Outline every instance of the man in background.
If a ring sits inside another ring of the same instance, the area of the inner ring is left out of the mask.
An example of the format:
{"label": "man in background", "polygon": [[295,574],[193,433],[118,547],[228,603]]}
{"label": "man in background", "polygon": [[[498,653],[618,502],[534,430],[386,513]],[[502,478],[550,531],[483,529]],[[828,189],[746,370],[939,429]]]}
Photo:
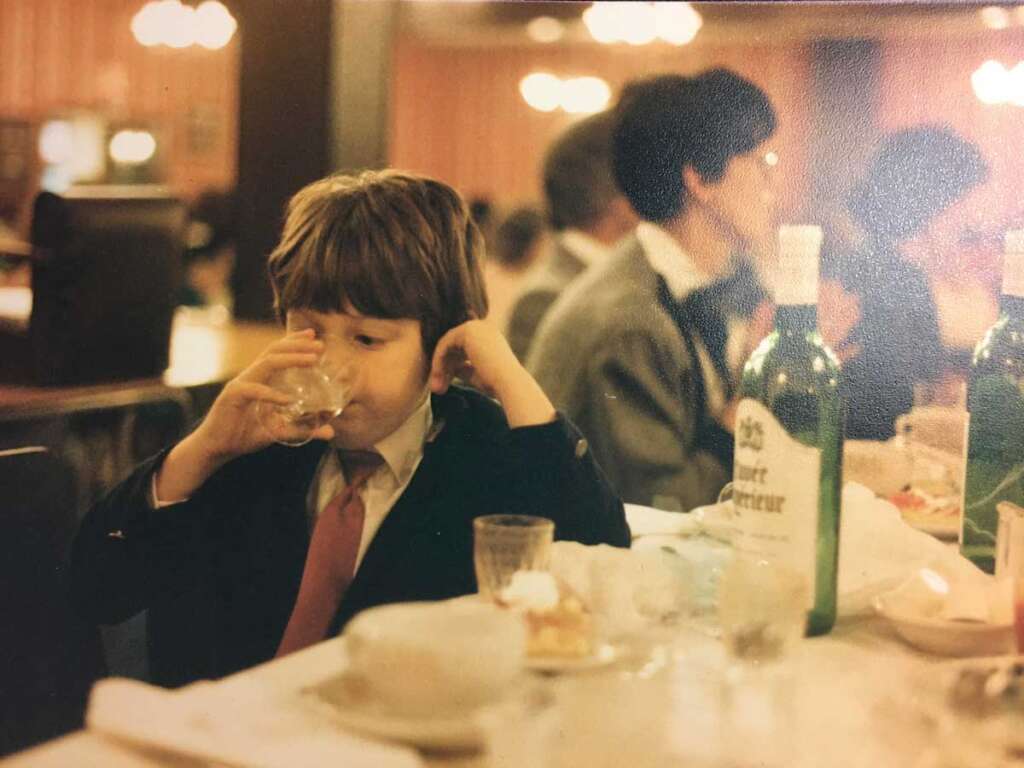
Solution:
{"label": "man in background", "polygon": [[752,320],[765,295],[746,255],[763,251],[775,232],[775,203],[768,155],[776,124],[775,111],[761,88],[729,71],[718,69],[693,77],[663,75],[627,85],[616,108],[612,144],[614,174],[619,186],[643,221],[615,253],[575,281],[544,317],[526,364],[555,405],[577,423],[623,501],[685,511],[714,501],[732,473],[731,417],[736,403],[736,371],[753,343],[762,338],[765,323]]}
{"label": "man in background", "polygon": [[547,152],[543,165],[543,184],[548,217],[555,235],[546,259],[529,279],[512,307],[505,330],[511,348],[520,360],[525,359],[536,330],[548,309],[565,287],[588,266],[603,261],[614,245],[635,228],[637,217],[615,183],[610,154],[613,117],[610,112],[604,112],[577,122],[561,134]]}

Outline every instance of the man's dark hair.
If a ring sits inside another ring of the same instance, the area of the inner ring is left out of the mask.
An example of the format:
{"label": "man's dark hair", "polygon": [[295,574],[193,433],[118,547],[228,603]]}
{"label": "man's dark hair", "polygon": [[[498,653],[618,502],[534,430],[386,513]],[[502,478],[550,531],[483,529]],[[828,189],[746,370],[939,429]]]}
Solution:
{"label": "man's dark hair", "polygon": [[529,265],[530,250],[544,233],[545,221],[543,214],[534,206],[522,206],[515,209],[502,220],[495,230],[494,245],[488,253],[497,262],[510,269],[519,269]]}
{"label": "man's dark hair", "polygon": [[988,165],[977,146],[943,125],[923,125],[898,131],[886,137],[877,150],[862,181],[851,193],[849,205],[851,214],[868,232],[880,237],[901,240],[912,236],[923,230],[934,217],[988,178]]}
{"label": "man's dark hair", "polygon": [[707,182],[720,180],[731,157],[751,151],[774,133],[776,125],[775,112],[766,94],[755,84],[726,69],[714,69],[693,77],[662,75],[626,84],[616,107],[612,146],[614,173],[619,186],[641,218],[656,222],[666,221],[686,208],[688,194],[682,179],[682,169],[689,165]]}
{"label": "man's dark hair", "polygon": [[614,116],[609,110],[591,116],[576,123],[559,135],[546,152],[543,164],[543,184],[549,220],[554,231],[572,228],[585,229],[595,223],[620,193],[613,174],[611,160],[611,145]]}

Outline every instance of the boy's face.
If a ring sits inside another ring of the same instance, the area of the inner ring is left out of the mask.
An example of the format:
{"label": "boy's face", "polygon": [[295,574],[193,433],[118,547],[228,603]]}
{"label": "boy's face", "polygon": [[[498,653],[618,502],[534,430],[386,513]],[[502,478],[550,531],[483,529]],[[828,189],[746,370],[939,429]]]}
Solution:
{"label": "boy's face", "polygon": [[738,245],[757,251],[764,251],[772,241],[777,225],[773,167],[770,163],[774,156],[766,141],[749,152],[731,157],[721,178],[705,187],[708,196],[707,200],[726,236],[736,241]]}
{"label": "boy's face", "polygon": [[353,368],[351,399],[341,415],[332,422],[335,433],[335,444],[342,449],[368,449],[399,427],[426,397],[429,363],[422,347],[420,322],[412,319],[382,319],[362,315],[351,307],[340,313],[322,313],[310,310],[292,310],[286,315],[289,332],[313,327],[317,336],[334,336],[328,342],[343,347],[343,355]]}

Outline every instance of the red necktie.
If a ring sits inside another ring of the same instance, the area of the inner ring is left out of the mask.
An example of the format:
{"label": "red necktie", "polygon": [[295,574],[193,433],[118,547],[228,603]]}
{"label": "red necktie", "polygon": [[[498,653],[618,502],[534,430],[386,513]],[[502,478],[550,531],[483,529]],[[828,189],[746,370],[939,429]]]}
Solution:
{"label": "red necktie", "polygon": [[297,599],[277,652],[278,657],[306,647],[324,639],[338,606],[354,575],[366,510],[360,492],[370,477],[382,464],[383,458],[375,452],[349,451],[339,453],[347,484],[345,490],[332,499],[318,516],[313,532]]}

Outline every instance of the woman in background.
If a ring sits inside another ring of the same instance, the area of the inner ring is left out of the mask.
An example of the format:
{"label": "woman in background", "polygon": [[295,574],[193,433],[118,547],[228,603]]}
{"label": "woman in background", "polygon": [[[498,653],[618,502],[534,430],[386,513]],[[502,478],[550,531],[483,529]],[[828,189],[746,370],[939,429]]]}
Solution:
{"label": "woman in background", "polygon": [[956,250],[966,230],[964,197],[987,178],[988,166],[977,147],[945,126],[926,124],[887,135],[876,152],[862,181],[854,189],[849,200],[849,213],[864,235],[857,246],[831,254],[823,270],[860,299],[860,320],[853,328],[843,352],[843,380],[848,406],[847,436],[854,439],[886,439],[893,436],[895,418],[913,408],[915,384],[935,384],[946,368],[947,358],[941,339],[935,303],[926,274],[910,260],[910,252]]}

